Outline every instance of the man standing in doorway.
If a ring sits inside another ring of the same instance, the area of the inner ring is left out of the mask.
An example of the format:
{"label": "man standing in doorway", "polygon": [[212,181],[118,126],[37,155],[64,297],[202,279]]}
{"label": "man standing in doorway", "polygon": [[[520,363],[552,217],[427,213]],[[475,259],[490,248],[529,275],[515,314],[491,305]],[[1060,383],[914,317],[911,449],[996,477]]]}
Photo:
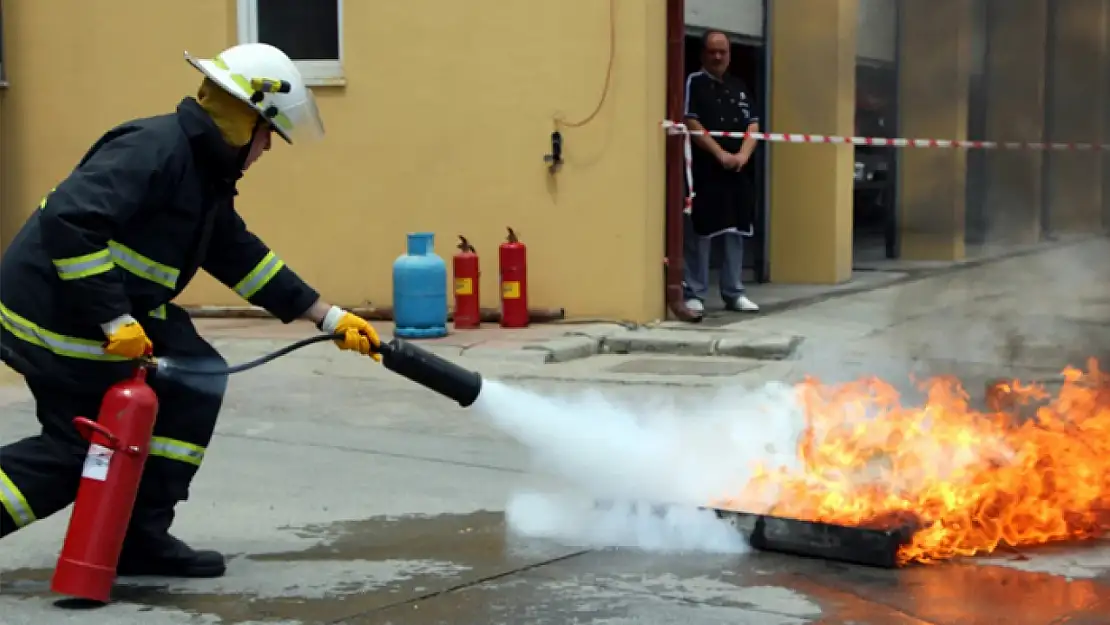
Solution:
{"label": "man standing in doorway", "polygon": [[[760,308],[746,296],[742,280],[744,239],[753,235],[754,196],[746,167],[757,144],[753,138],[736,139],[694,135],[692,139],[694,144],[692,168],[695,193],[691,211],[684,223],[684,294],[687,309],[699,320],[703,317],[708,289],[711,242],[714,237],[723,237],[724,258],[720,273],[719,287],[727,310],[755,313]],[[722,31],[709,31],[702,38],[702,69],[687,77],[685,99],[685,122],[692,131],[713,131],[759,132],[759,121],[753,112],[750,92],[742,80],[727,73],[730,62],[730,39]]]}

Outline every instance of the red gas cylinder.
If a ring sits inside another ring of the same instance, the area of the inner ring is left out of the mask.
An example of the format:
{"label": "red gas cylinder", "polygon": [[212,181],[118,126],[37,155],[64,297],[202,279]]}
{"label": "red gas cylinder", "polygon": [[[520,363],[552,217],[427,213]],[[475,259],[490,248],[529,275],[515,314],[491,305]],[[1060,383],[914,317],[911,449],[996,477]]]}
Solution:
{"label": "red gas cylinder", "polygon": [[460,235],[459,251],[453,258],[453,268],[455,303],[455,309],[453,321],[455,329],[472,329],[479,328],[481,323],[480,306],[480,290],[479,286],[480,276],[479,258],[475,249],[469,243],[466,238]]}
{"label": "red gas cylinder", "polygon": [[499,258],[501,293],[501,328],[520,328],[527,327],[529,323],[527,277],[527,258],[525,245],[520,242],[512,228],[510,226],[507,239],[499,246]]}
{"label": "red gas cylinder", "polygon": [[102,401],[100,412],[95,422],[83,417],[74,418],[74,424],[84,439],[90,443],[66,537],[51,584],[52,592],[102,603],[108,603],[124,538],[128,527],[149,448],[158,409],[158,398],[146,381],[146,369],[140,366],[134,377],[116,384],[109,388]]}

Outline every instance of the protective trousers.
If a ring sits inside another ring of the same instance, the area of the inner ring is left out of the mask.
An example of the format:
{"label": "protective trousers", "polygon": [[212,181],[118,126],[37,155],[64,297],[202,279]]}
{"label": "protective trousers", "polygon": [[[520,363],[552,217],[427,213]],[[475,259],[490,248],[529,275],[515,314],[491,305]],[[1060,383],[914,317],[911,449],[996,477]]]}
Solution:
{"label": "protective trousers", "polygon": [[[0,538],[52,514],[74,502],[88,446],[71,423],[75,416],[97,417],[105,389],[94,392],[86,388],[72,388],[45,378],[25,380],[36,401],[36,413],[42,428],[41,433],[0,448]],[[190,484],[202,462],[214,430],[228,382],[225,376],[208,376],[165,381],[153,376],[147,379],[160,401],[149,457],[144,470],[127,539],[144,543],[165,537],[172,522],[176,503],[187,500]],[[144,319],[141,323],[154,344],[155,356],[186,359],[192,365],[227,366],[221,355],[198,334],[185,310],[168,304],[164,319]]]}

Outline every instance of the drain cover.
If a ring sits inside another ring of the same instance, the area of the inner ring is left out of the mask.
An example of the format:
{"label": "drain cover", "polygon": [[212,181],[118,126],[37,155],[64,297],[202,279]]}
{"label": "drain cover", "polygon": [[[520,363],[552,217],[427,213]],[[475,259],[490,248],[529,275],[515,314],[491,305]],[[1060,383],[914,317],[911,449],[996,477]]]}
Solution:
{"label": "drain cover", "polygon": [[611,373],[657,375],[696,376],[729,376],[736,375],[757,368],[761,363],[746,362],[729,359],[662,358],[645,358],[626,361],[608,368]]}

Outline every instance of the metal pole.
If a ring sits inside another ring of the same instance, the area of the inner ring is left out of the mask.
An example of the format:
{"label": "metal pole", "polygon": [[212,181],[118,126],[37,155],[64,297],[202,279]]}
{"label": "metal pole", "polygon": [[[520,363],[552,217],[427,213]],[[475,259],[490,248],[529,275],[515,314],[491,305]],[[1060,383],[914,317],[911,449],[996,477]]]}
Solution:
{"label": "metal pole", "polygon": [[[773,147],[769,142],[763,142],[759,159],[762,176],[762,191],[761,195],[762,211],[761,226],[759,234],[759,264],[757,268],[757,281],[763,283],[770,282],[770,256],[769,251],[771,214],[771,202],[772,188],[770,166],[771,162],[770,153]],[[773,62],[772,57],[773,31],[772,33],[774,3],[770,0],[762,0],[763,68],[762,93],[761,104],[763,111],[761,118],[762,131],[769,132],[772,124],[772,109],[770,105],[773,87],[772,72]]]}

